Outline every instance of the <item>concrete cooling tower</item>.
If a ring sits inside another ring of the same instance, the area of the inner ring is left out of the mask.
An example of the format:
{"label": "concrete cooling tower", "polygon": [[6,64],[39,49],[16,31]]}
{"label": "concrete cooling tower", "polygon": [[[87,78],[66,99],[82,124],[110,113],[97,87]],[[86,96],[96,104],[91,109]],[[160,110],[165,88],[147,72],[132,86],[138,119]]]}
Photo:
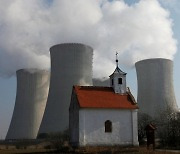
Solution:
{"label": "concrete cooling tower", "polygon": [[178,111],[178,107],[177,106],[174,92],[173,81],[173,63],[172,61],[168,59],[157,58],[155,59],[149,59],[140,61],[135,64],[136,68],[138,85],[138,95],[137,99],[138,105],[140,109],[139,111],[143,113],[145,113],[151,116],[151,117],[155,117],[163,111],[166,111],[170,109],[173,111]]}
{"label": "concrete cooling tower", "polygon": [[30,69],[21,69],[16,72],[17,76],[17,89],[16,100],[14,110],[9,129],[7,134],[6,139],[34,139],[38,136],[37,135],[44,112],[47,100],[48,93],[49,89],[49,72],[44,70]]}
{"label": "concrete cooling tower", "polygon": [[56,45],[50,48],[51,60],[51,70],[50,89],[48,97],[47,105],[45,111],[45,112],[41,125],[39,133],[61,132],[68,128],[69,122],[69,108],[72,90],[73,85],[92,85],[92,63],[93,49],[87,45],[79,44],[67,43],[69,44],[62,44]]}

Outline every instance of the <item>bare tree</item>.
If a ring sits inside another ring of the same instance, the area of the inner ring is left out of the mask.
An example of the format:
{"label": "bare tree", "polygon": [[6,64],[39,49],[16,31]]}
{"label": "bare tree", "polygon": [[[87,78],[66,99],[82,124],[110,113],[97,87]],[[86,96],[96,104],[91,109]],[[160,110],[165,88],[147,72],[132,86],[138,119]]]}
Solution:
{"label": "bare tree", "polygon": [[159,118],[158,123],[159,126],[158,135],[160,139],[160,145],[164,147],[173,148],[175,148],[180,149],[180,112],[172,112],[169,110],[168,110],[164,112],[159,116],[162,118]]}
{"label": "bare tree", "polygon": [[144,113],[139,112],[138,115],[138,139],[140,144],[143,144],[144,140],[143,140],[146,136],[145,128],[147,124],[152,123],[153,120],[152,117],[151,117],[148,115]]}

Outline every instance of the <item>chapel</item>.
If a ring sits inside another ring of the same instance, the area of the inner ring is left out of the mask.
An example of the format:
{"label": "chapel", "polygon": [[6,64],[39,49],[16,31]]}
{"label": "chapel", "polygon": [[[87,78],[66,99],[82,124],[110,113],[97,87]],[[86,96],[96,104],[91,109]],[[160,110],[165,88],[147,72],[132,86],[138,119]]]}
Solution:
{"label": "chapel", "polygon": [[138,134],[137,117],[138,107],[136,102],[133,96],[130,91],[130,89],[126,87],[126,73],[121,70],[118,65],[118,61],[116,58],[116,67],[114,71],[110,76],[110,87],[83,86],[76,85],[72,87],[72,92],[70,105],[69,110],[69,118],[70,140],[71,146],[113,146],[117,145],[124,146],[138,146]]}

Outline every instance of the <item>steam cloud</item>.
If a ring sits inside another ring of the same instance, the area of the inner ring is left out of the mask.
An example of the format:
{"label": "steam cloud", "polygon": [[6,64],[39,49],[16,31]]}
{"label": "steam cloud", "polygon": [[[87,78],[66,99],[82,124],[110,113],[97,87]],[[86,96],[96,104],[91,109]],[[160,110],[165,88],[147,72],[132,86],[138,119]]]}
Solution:
{"label": "steam cloud", "polygon": [[140,0],[137,4],[129,5],[122,1],[115,1],[110,2],[107,0],[50,0],[0,0],[0,76],[10,76],[14,74],[16,70],[24,68],[40,68],[47,69],[50,67],[49,48],[55,44],[71,42],[82,43],[92,46],[94,49],[94,62],[93,66],[94,70],[94,76],[99,77],[108,76],[114,70],[115,64],[115,52],[118,51],[119,55],[119,64],[128,67],[132,67],[136,61],[148,58],[167,58],[172,59],[176,51],[176,41],[173,37],[172,22],[168,11],[161,7],[158,0]]}

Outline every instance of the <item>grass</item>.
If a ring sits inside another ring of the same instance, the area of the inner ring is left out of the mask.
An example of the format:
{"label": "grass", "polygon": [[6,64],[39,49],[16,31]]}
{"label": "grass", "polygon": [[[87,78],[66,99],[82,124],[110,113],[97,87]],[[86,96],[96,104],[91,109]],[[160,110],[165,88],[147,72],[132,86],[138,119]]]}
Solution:
{"label": "grass", "polygon": [[[149,150],[147,150],[146,146],[134,147],[124,147],[116,146],[110,147],[106,146],[98,147],[90,147],[72,148],[68,143],[64,144],[58,142],[58,144],[53,143],[55,142],[39,141],[30,142],[28,141],[19,141],[11,143],[2,142],[0,145],[0,154],[36,154],[55,153],[64,153],[62,154],[70,153],[75,154],[73,153],[82,154],[117,154],[122,153],[126,154],[130,153],[135,154],[169,154],[180,153],[180,151],[173,151],[161,149],[162,150],[157,149],[154,151],[153,151],[151,146]],[[56,149],[58,150],[53,150]]]}
{"label": "grass", "polygon": [[41,149],[2,149],[4,150],[0,150],[0,154],[32,154],[30,153],[34,154],[32,153],[37,154],[43,153],[41,154],[45,153],[43,154],[47,153],[51,153],[52,151],[53,150]]}
{"label": "grass", "polygon": [[[76,149],[70,151],[66,148],[67,151],[63,151],[66,149],[59,149],[59,151],[52,150],[48,149],[6,149],[0,150],[0,154],[35,154],[55,153],[67,153],[88,154],[117,154],[122,153],[126,154],[130,153],[135,154],[172,154],[176,153],[174,151],[158,150],[153,151],[152,149],[148,150],[147,151],[146,147],[128,147],[124,148],[120,147],[88,147],[84,148],[80,148]],[[180,152],[180,151],[178,152],[179,154]]]}

